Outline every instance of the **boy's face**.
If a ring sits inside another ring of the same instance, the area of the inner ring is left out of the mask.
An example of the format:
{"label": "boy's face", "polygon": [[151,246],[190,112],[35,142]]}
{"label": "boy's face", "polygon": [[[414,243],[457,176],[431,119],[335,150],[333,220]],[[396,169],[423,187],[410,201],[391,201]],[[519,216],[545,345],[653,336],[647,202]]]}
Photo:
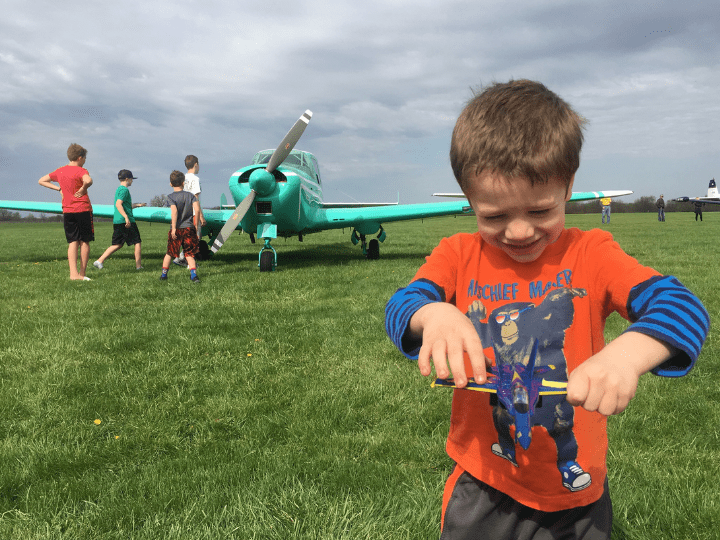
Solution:
{"label": "boy's face", "polygon": [[516,262],[527,263],[536,260],[543,252],[547,246],[555,242],[563,231],[565,222],[565,203],[571,196],[572,183],[566,188],[565,183],[559,179],[551,179],[543,184],[537,183],[532,187],[528,179],[518,178],[508,179],[502,175],[483,172],[470,181],[467,196],[476,216],[479,231],[483,240],[500,249]]}

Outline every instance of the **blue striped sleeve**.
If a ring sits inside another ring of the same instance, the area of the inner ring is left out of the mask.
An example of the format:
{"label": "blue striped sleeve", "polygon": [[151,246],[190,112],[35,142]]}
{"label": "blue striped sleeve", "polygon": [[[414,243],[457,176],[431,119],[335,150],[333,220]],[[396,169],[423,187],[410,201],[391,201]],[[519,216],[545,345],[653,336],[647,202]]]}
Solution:
{"label": "blue striped sleeve", "polygon": [[417,340],[409,340],[405,335],[411,318],[418,309],[429,303],[445,301],[445,294],[443,289],[431,281],[424,279],[420,279],[411,283],[406,287],[397,290],[387,303],[385,311],[385,325],[386,331],[391,340],[405,356],[416,361],[418,356],[421,342]]}
{"label": "blue striped sleeve", "polygon": [[687,374],[696,361],[709,330],[709,315],[699,299],[680,283],[674,276],[657,276],[635,286],[630,293],[627,306],[631,324],[626,331],[635,331],[651,336],[668,344],[679,350],[679,354],[652,370],[654,374],[669,377],[679,377]]}

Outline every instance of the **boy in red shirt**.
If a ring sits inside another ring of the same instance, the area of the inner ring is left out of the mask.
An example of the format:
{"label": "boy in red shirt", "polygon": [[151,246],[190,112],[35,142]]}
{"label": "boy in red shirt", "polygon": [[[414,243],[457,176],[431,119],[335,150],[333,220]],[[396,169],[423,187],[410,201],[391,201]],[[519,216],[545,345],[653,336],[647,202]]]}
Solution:
{"label": "boy in red shirt", "polygon": [[[540,83],[524,80],[490,86],[470,102],[457,121],[449,152],[454,174],[476,215],[478,232],[443,238],[408,286],[395,292],[386,309],[386,330],[403,354],[417,360],[421,375],[429,376],[433,368],[439,378],[453,377],[455,384],[447,451],[456,464],[447,482],[443,499],[442,539],[489,538],[559,538],[610,539],[612,509],[607,482],[607,415],[622,413],[635,393],[639,377],[648,371],[671,378],[687,374],[697,358],[709,328],[709,316],[699,300],[671,276],[663,276],[624,253],[608,232],[565,229],[565,202],[569,199],[579,161],[584,120],[570,106]],[[523,372],[529,366],[542,374],[543,384],[567,387],[567,395],[547,395],[534,408],[528,433],[519,431],[514,413],[487,393],[464,390],[471,376],[478,384],[486,381],[486,368],[494,363],[496,371]],[[614,310],[633,323],[623,334],[605,346],[604,321]]]}
{"label": "boy in red shirt", "polygon": [[[89,242],[94,241],[94,227],[91,203],[87,191],[93,182],[88,172],[84,167],[87,151],[80,145],[74,143],[69,146],[67,153],[69,164],[56,170],[49,174],[42,177],[38,182],[42,186],[62,193],[62,204],[65,232],[68,245],[68,258],[71,280],[79,280],[90,281],[86,274],[90,250]],[[80,271],[77,263],[78,253],[80,254]]]}

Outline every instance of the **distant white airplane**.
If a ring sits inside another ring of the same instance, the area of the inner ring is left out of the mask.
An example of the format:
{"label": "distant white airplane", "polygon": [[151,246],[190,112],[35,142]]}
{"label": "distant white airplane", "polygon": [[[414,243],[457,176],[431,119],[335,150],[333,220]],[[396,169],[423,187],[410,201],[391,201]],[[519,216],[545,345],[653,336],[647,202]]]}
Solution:
{"label": "distant white airplane", "polygon": [[680,197],[672,200],[679,202],[687,202],[700,201],[704,203],[716,204],[720,204],[720,193],[718,191],[715,179],[714,178],[710,180],[706,197]]}

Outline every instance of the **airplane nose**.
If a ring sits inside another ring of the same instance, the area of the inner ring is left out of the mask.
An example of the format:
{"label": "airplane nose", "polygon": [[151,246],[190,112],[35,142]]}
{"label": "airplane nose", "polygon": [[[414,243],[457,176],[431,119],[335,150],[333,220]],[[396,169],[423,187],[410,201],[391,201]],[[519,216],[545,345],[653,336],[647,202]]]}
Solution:
{"label": "airplane nose", "polygon": [[276,184],[274,175],[262,168],[258,168],[252,172],[249,178],[249,182],[250,188],[262,197],[267,197],[274,191]]}

